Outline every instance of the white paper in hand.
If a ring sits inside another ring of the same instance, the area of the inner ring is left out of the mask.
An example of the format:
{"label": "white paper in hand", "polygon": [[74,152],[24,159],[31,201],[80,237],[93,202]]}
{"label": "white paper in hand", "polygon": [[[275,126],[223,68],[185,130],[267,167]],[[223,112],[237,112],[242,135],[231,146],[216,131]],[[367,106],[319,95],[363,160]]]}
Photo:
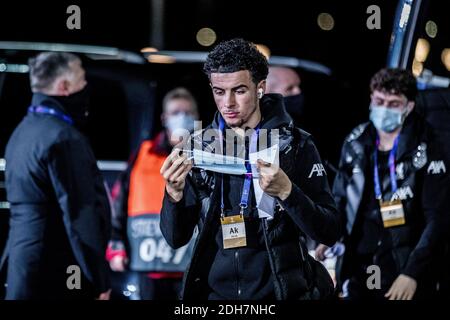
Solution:
{"label": "white paper in hand", "polygon": [[260,186],[259,181],[259,176],[256,167],[256,163],[259,158],[264,161],[275,165],[279,165],[278,150],[279,146],[276,144],[270,148],[262,150],[258,152],[252,153],[249,154],[249,159],[252,166],[253,183],[255,196],[256,201],[258,210],[259,218],[266,218],[269,220],[273,219],[273,215],[275,204],[275,198],[263,192]]}

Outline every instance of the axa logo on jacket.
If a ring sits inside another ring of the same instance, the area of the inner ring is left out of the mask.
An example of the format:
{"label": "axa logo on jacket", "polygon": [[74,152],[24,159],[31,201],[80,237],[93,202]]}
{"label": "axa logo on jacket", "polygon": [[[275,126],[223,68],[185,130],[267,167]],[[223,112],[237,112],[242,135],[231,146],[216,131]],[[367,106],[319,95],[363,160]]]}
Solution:
{"label": "axa logo on jacket", "polygon": [[446,173],[446,168],[445,164],[443,160],[439,160],[437,161],[431,161],[427,169],[427,173],[430,174],[434,175],[439,174]]}
{"label": "axa logo on jacket", "polygon": [[319,177],[323,177],[321,176],[326,175],[326,172],[323,166],[323,164],[319,163],[315,163],[317,164],[313,164],[312,168],[308,177],[309,178],[311,178],[315,173],[315,176]]}
{"label": "axa logo on jacket", "polygon": [[409,198],[411,198],[411,200],[414,196],[414,194],[410,186],[409,185],[407,186],[403,186],[397,189],[397,191],[392,195],[393,200],[405,200]]}

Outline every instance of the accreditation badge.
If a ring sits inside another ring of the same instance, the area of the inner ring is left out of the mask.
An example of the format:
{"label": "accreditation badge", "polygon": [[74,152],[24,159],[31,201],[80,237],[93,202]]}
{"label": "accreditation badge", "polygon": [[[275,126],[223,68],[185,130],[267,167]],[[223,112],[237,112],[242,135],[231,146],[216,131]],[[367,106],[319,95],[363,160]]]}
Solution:
{"label": "accreditation badge", "polygon": [[235,216],[221,217],[221,221],[223,238],[223,245],[224,249],[236,248],[240,247],[244,247],[247,245],[246,236],[245,224],[243,215],[233,215]]}
{"label": "accreditation badge", "polygon": [[403,225],[405,224],[405,218],[403,206],[401,200],[397,199],[392,201],[380,201],[380,209],[382,217],[384,227],[386,228]]}

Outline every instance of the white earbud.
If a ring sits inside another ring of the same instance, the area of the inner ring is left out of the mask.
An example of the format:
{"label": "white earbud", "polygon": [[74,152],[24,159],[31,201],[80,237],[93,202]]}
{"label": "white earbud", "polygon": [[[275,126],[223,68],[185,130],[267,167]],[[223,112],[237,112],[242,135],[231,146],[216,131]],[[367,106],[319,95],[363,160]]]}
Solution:
{"label": "white earbud", "polygon": [[258,98],[261,99],[263,95],[263,89],[261,88],[259,89],[258,90]]}

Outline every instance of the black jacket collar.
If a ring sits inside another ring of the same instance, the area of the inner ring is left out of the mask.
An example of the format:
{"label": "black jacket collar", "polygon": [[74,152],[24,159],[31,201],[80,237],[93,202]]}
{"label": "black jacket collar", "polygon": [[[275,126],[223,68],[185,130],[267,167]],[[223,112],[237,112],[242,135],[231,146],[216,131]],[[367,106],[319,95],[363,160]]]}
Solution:
{"label": "black jacket collar", "polygon": [[42,93],[34,93],[32,97],[32,106],[43,106],[54,109],[65,114],[68,114],[64,107],[55,99],[50,96],[46,95]]}

